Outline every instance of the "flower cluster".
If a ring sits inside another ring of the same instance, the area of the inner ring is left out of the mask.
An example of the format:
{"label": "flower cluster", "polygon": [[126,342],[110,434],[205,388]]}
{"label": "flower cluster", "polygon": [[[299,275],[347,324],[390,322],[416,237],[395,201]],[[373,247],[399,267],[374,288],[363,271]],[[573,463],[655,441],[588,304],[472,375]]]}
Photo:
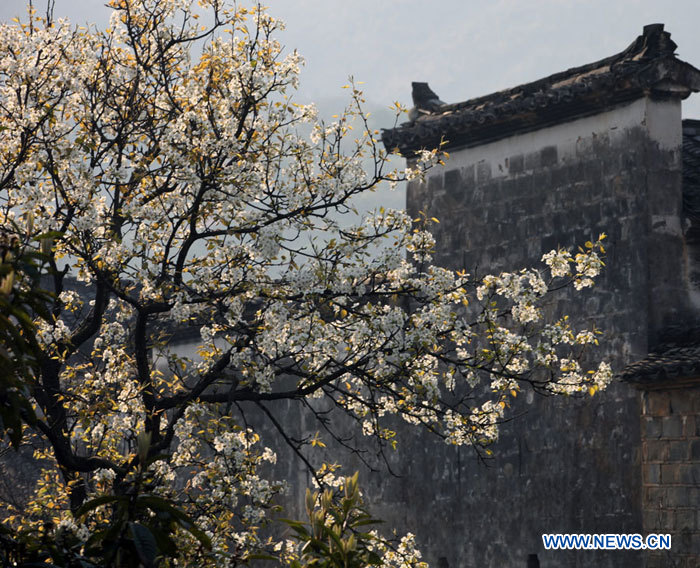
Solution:
{"label": "flower cluster", "polygon": [[[337,431],[328,409],[344,412],[380,446],[400,443],[391,418],[430,429],[451,444],[484,446],[496,439],[511,396],[528,385],[558,393],[594,392],[607,386],[611,373],[605,364],[588,371],[583,351],[596,345],[596,330],[575,329],[563,314],[553,318],[542,305],[553,289],[570,284],[577,291],[591,286],[603,266],[601,238],[576,252],[554,251],[542,257],[550,276],[533,269],[476,278],[430,264],[436,242],[428,228],[436,219],[413,221],[405,212],[380,209],[356,219],[354,198],[370,190],[420,176],[446,156],[438,151],[421,151],[408,169],[388,172],[388,157],[362,111],[362,93],[351,83],[349,107],[330,125],[319,120],[313,107],[292,100],[302,59],[296,52],[285,54],[275,36],[281,25],[259,5],[249,9],[236,3],[180,0],[111,0],[113,13],[107,30],[73,28],[66,21],[46,22],[34,15],[30,22],[0,28],[0,223],[49,244],[55,296],[49,321],[37,322],[37,337],[46,363],[32,389],[39,422],[35,432],[45,470],[24,513],[8,511],[15,525],[37,527],[45,520],[69,518],[78,501],[107,496],[84,526],[98,534],[109,522],[110,491],[148,491],[151,499],[167,499],[194,519],[209,550],[187,530],[178,531],[173,562],[213,566],[236,565],[262,552],[290,554],[285,542],[266,542],[259,533],[284,486],[270,473],[277,457],[262,436],[271,431],[313,470],[312,454],[324,445],[314,430],[345,445],[358,438]],[[410,534],[395,550],[384,550],[385,566],[420,565]],[[296,432],[285,420],[294,404],[309,415],[304,431]],[[320,483],[337,484],[333,466],[313,472]],[[347,140],[355,123],[363,126],[354,143]]]}

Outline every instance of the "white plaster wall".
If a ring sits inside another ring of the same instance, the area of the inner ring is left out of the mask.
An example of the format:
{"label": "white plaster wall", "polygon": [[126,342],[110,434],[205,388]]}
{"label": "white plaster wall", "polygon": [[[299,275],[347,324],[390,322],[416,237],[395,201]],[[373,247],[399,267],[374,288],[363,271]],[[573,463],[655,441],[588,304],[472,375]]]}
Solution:
{"label": "white plaster wall", "polygon": [[[558,160],[565,162],[589,151],[591,145],[597,137],[607,137],[611,144],[623,137],[626,129],[637,127],[645,128],[652,139],[656,140],[663,149],[679,148],[682,140],[681,117],[681,104],[679,100],[655,101],[648,98],[642,98],[603,113],[578,119],[568,122],[521,134],[479,146],[449,150],[450,157],[446,164],[439,167],[448,170],[478,163],[490,164],[492,177],[506,176],[509,170],[508,158],[521,154],[526,155],[548,146],[557,146]],[[429,175],[441,173],[440,169],[436,167]]]}

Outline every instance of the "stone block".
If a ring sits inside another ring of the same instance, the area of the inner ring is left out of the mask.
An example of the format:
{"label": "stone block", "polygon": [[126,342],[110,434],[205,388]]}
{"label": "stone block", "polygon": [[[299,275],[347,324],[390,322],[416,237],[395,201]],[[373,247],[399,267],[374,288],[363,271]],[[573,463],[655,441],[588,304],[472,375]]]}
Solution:
{"label": "stone block", "polygon": [[675,522],[676,518],[673,510],[663,510],[659,512],[660,520],[660,530],[666,533],[671,532],[676,528]]}
{"label": "stone block", "polygon": [[690,464],[680,464],[679,469],[679,482],[683,484],[692,485],[696,485],[700,486],[700,463],[692,463]]}
{"label": "stone block", "polygon": [[652,416],[667,416],[671,414],[670,398],[669,393],[664,391],[658,392],[652,392],[646,393],[644,409],[645,414]]}
{"label": "stone block", "polygon": [[666,512],[657,508],[643,509],[643,529],[645,533],[658,532],[663,530],[667,530],[665,526],[663,526],[663,517]]}
{"label": "stone block", "polygon": [[643,432],[646,439],[656,439],[661,438],[662,432],[662,422],[663,418],[654,416],[647,416],[642,418],[643,424]]}
{"label": "stone block", "polygon": [[680,415],[673,415],[671,416],[666,416],[662,417],[662,434],[663,438],[678,438],[682,437],[683,427]]}
{"label": "stone block", "polygon": [[691,534],[690,541],[689,552],[696,556],[700,555],[700,532],[695,531]]}
{"label": "stone block", "polygon": [[683,509],[675,511],[675,524],[676,530],[689,530],[694,531],[696,528],[696,513],[695,509]]}
{"label": "stone block", "polygon": [[441,171],[436,171],[435,173],[431,173],[427,178],[428,190],[431,193],[441,192],[444,188],[444,179],[443,175]]}
{"label": "stone block", "polygon": [[668,486],[670,484],[674,484],[679,483],[680,477],[680,464],[663,464],[660,466],[661,472],[661,482],[664,486]]}
{"label": "stone block", "polygon": [[489,162],[485,161],[481,161],[477,163],[476,172],[476,179],[477,183],[482,183],[486,182],[490,180],[492,175],[491,166]]}
{"label": "stone block", "polygon": [[[672,441],[667,441],[668,445],[668,461],[675,462],[688,460],[689,448],[689,443],[685,440]],[[700,460],[700,439],[697,446],[697,450]]]}
{"label": "stone block", "polygon": [[657,507],[654,509],[644,509],[643,514],[644,525],[643,528],[645,533],[656,533],[663,534],[672,533],[676,528],[676,511],[672,509],[670,510]]}
{"label": "stone block", "polygon": [[649,440],[645,442],[646,450],[646,462],[666,462],[669,458],[669,448],[670,442],[663,440]]}
{"label": "stone block", "polygon": [[693,413],[693,396],[689,396],[687,389],[680,389],[671,391],[670,395],[671,411],[672,414],[689,415]]}
{"label": "stone block", "polygon": [[659,553],[649,553],[647,557],[646,568],[668,568],[668,559],[665,554]]}
{"label": "stone block", "polygon": [[644,464],[643,468],[644,476],[644,484],[657,484],[661,483],[661,464]]}
{"label": "stone block", "polygon": [[539,152],[532,152],[525,155],[524,162],[524,170],[535,170],[539,169],[540,165],[540,161],[541,157]]}
{"label": "stone block", "polygon": [[651,509],[664,509],[668,507],[666,496],[667,488],[661,487],[646,487],[644,491],[645,493],[645,505]]}
{"label": "stone block", "polygon": [[521,153],[510,157],[507,161],[508,168],[509,174],[513,175],[521,173],[524,171],[524,157]]}
{"label": "stone block", "polygon": [[666,505],[672,508],[694,506],[700,502],[700,487],[682,486],[674,486],[672,487],[667,487],[665,493]]}
{"label": "stone block", "polygon": [[462,186],[462,177],[460,169],[456,168],[446,171],[444,174],[444,186],[447,191],[454,195],[458,193]]}
{"label": "stone block", "polygon": [[540,152],[540,162],[542,167],[550,167],[556,165],[558,161],[558,151],[556,146],[548,146],[543,148]]}

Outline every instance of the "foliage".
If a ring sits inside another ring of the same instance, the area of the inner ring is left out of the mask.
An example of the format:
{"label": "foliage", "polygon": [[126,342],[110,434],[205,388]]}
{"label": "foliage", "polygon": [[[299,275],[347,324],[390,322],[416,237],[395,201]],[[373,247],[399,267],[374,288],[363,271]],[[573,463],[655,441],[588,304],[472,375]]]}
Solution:
{"label": "foliage", "polygon": [[397,547],[390,541],[379,536],[376,530],[369,530],[368,526],[374,525],[379,522],[371,517],[364,508],[358,484],[358,472],[354,476],[345,478],[341,486],[335,491],[329,488],[322,492],[313,493],[307,489],[305,501],[308,523],[303,523],[296,521],[286,521],[295,532],[297,540],[302,544],[298,554],[293,554],[287,559],[290,568],[363,568],[369,566],[414,566],[422,568],[428,565],[420,561],[421,554],[414,549],[413,537],[410,533],[403,538]]}
{"label": "foliage", "polygon": [[[396,443],[391,417],[429,429],[448,443],[485,447],[495,439],[510,400],[523,387],[568,394],[603,389],[611,377],[607,365],[588,371],[582,368],[583,352],[596,341],[595,331],[573,329],[567,318],[544,318],[543,301],[556,289],[570,284],[577,290],[589,287],[602,266],[600,238],[576,254],[556,250],[542,258],[547,267],[478,278],[431,265],[433,220],[413,221],[404,212],[379,209],[357,222],[346,222],[356,195],[407,179],[417,179],[444,158],[438,150],[422,151],[405,171],[389,171],[388,158],[362,111],[362,92],[350,84],[350,106],[330,124],[317,119],[314,107],[292,101],[302,59],[296,52],[284,55],[274,35],[282,26],[259,6],[248,8],[215,0],[200,0],[201,15],[189,0],[112,0],[110,26],[102,32],[36,17],[0,28],[0,223],[30,243],[42,238],[52,274],[48,318],[35,318],[36,335],[9,333],[35,345],[38,363],[18,387],[37,413],[27,438],[43,468],[30,501],[21,508],[5,505],[6,524],[16,535],[70,545],[49,555],[54,562],[91,562],[110,567],[138,560],[143,564],[230,566],[288,548],[261,535],[282,484],[266,473],[276,458],[260,435],[273,430],[323,482],[333,483],[332,475],[321,475],[311,454],[324,443],[319,435],[297,438],[289,432],[277,402],[286,401],[308,412],[325,438],[348,445],[326,413],[333,406],[379,447]],[[195,330],[195,354],[177,349],[177,336]],[[353,124],[360,127],[355,142],[346,141]],[[321,507],[333,517],[323,493]],[[28,305],[40,317],[40,305]]]}
{"label": "foliage", "polygon": [[50,236],[40,235],[37,239],[40,250],[34,250],[15,232],[0,228],[0,440],[6,435],[13,447],[17,448],[21,440],[24,423],[34,424],[36,419],[30,399],[29,386],[35,378],[38,372],[40,350],[35,340],[34,317],[48,319],[47,305],[52,296],[41,288],[41,269],[45,259],[40,247],[43,240],[45,248]]}

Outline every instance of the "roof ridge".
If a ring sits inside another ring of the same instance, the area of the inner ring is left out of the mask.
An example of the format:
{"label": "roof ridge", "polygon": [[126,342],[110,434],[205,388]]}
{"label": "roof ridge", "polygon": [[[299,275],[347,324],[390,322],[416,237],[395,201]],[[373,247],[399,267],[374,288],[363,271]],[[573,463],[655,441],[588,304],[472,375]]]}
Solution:
{"label": "roof ridge", "polygon": [[[651,24],[644,27],[643,34],[639,36],[623,51],[597,61],[565,70],[534,81],[457,103],[435,105],[410,114],[413,120],[383,132],[382,137],[387,150],[397,148],[408,157],[421,148],[438,146],[445,137],[448,141],[447,147],[472,145],[505,137],[516,131],[533,130],[549,124],[561,122],[581,116],[589,115],[658,90],[661,95],[685,98],[693,91],[700,91],[700,71],[675,57],[676,46],[662,24]],[[416,83],[431,91],[426,83]]]}
{"label": "roof ridge", "polygon": [[490,99],[499,94],[521,91],[527,88],[543,85],[551,85],[572,75],[581,75],[607,66],[612,67],[616,63],[621,63],[627,61],[635,61],[638,55],[647,60],[667,56],[674,56],[677,45],[670,39],[671,33],[664,31],[664,24],[649,24],[644,27],[643,34],[639,36],[626,48],[620,52],[596,61],[564,70],[534,81],[473,98],[466,101],[441,106],[441,112],[460,108]]}

